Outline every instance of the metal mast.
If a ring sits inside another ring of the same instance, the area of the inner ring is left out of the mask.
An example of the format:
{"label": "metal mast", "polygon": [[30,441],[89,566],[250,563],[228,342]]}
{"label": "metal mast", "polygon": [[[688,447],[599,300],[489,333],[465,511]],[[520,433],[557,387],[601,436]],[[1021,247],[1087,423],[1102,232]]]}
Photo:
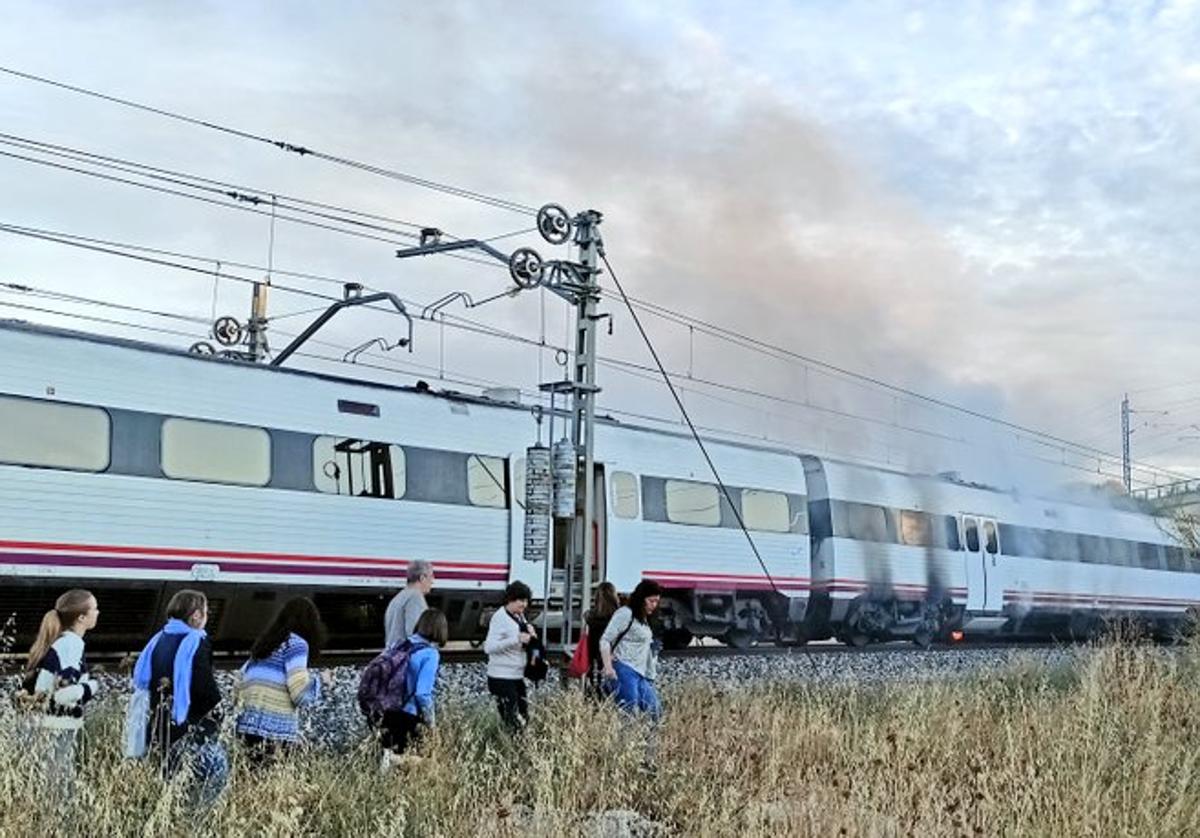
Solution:
{"label": "metal mast", "polygon": [[[475,248],[506,264],[517,291],[544,287],[576,308],[575,359],[570,380],[540,384],[540,389],[552,395],[570,393],[572,407],[570,431],[576,466],[574,513],[569,529],[562,606],[562,645],[572,644],[577,626],[576,598],[580,617],[590,598],[594,581],[591,567],[596,558],[596,515],[594,443],[596,384],[597,321],[609,315],[598,315],[600,262],[604,252],[599,227],[603,214],[591,209],[572,216],[558,204],[547,204],[537,212],[537,229],[548,243],[559,246],[571,241],[579,248],[579,260],[544,260],[538,252],[526,246],[506,255],[486,242],[472,238],[443,242],[441,230],[423,229],[419,246],[396,251],[397,258],[408,258]],[[548,605],[551,590],[543,592]]]}
{"label": "metal mast", "polygon": [[[595,510],[594,447],[596,384],[596,355],[597,305],[599,301],[598,263],[604,247],[598,230],[603,216],[595,210],[586,210],[574,218],[574,242],[579,248],[579,267],[576,292],[577,323],[573,383],[572,441],[580,457],[576,499],[576,514],[572,529],[572,559],[567,569],[563,603],[564,619],[563,644],[570,644],[574,638],[575,616],[574,600],[577,594],[580,599],[580,620],[590,597],[593,583],[592,568],[595,555]],[[580,576],[576,581],[575,573],[578,568]]]}
{"label": "metal mast", "polygon": [[1124,487],[1127,493],[1132,492],[1130,444],[1131,433],[1130,422],[1130,405],[1127,392],[1121,403],[1122,462],[1122,474]]}

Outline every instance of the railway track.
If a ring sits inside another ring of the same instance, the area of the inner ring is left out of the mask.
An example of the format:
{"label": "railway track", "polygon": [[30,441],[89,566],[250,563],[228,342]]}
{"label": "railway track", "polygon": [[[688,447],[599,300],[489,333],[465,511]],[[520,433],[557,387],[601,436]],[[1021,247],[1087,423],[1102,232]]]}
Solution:
{"label": "railway track", "polygon": [[[1052,641],[978,642],[959,642],[952,645],[936,645],[924,650],[908,642],[891,642],[855,647],[833,642],[808,644],[804,646],[782,646],[763,644],[745,649],[734,648],[722,645],[692,645],[683,649],[661,651],[660,657],[665,660],[684,659],[766,657],[790,657],[842,655],[864,655],[926,651],[933,653],[952,650],[967,651],[1045,649],[1063,645]],[[324,667],[361,666],[368,662],[379,650],[325,652],[318,665]],[[480,648],[450,648],[442,651],[442,661],[447,664],[469,664],[486,662],[486,655]],[[244,657],[219,664],[232,668],[240,665]]]}
{"label": "railway track", "polygon": [[[683,649],[663,650],[661,659],[765,657],[787,657],[845,655],[864,655],[926,651],[933,653],[950,650],[969,651],[1044,649],[1067,645],[1051,641],[991,641],[961,642],[950,645],[935,645],[925,651],[908,642],[898,641],[855,647],[833,642],[812,643],[802,646],[781,646],[766,644],[741,649],[720,645],[694,644]],[[379,650],[332,650],[323,653],[317,663],[320,668],[355,667],[366,664]],[[131,670],[134,656],[130,653],[102,652],[88,655],[89,664],[99,671],[118,672]],[[486,662],[486,656],[482,649],[468,647],[465,643],[461,648],[455,645],[442,651],[443,663],[459,665]],[[214,665],[221,670],[237,669],[245,662],[246,654],[217,652],[214,656]],[[14,673],[24,665],[25,655],[16,653],[0,653],[0,673]]]}

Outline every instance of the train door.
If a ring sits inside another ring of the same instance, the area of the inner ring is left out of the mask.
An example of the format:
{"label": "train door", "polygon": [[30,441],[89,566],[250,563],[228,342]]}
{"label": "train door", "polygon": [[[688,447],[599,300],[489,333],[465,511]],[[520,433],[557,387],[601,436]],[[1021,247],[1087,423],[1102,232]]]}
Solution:
{"label": "train door", "polygon": [[998,530],[994,519],[972,514],[961,515],[962,526],[962,545],[964,553],[965,571],[968,592],[966,609],[971,612],[997,612],[1001,610],[1003,593],[997,562],[999,551]]}
{"label": "train door", "polygon": [[[524,554],[525,498],[525,457],[523,452],[513,452],[509,459],[511,471],[510,484],[513,488],[510,509],[509,581],[522,581],[529,585],[536,599],[545,597],[547,576],[550,582],[550,596],[561,598],[569,555],[571,520],[552,518],[550,524],[549,568],[546,561],[527,561]],[[592,580],[594,584],[605,579],[607,538],[605,482],[603,465],[596,463],[595,468],[595,518],[591,535],[593,542]],[[577,567],[576,584],[581,582]]]}
{"label": "train door", "polygon": [[[605,579],[607,543],[607,499],[605,494],[606,484],[604,466],[599,463],[594,463],[594,518],[591,532],[588,537],[592,539],[592,559],[591,581],[594,586]],[[555,521],[554,532],[555,545],[553,551],[555,577],[564,581],[569,557],[568,549],[571,520]],[[582,568],[576,566],[573,579],[577,591],[582,583]],[[576,544],[576,549],[583,545]]]}

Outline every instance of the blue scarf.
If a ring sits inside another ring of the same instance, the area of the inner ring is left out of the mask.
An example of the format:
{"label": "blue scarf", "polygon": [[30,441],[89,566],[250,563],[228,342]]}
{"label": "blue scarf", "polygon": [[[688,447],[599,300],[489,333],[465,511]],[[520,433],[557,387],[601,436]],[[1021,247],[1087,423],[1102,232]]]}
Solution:
{"label": "blue scarf", "polygon": [[135,689],[148,690],[150,686],[153,653],[162,635],[184,635],[174,660],[172,682],[173,701],[172,708],[172,719],[178,725],[186,722],[190,705],[190,691],[193,661],[201,640],[207,636],[203,629],[195,629],[179,619],[172,618],[168,620],[164,628],[152,638],[137,659],[133,675],[133,682]]}

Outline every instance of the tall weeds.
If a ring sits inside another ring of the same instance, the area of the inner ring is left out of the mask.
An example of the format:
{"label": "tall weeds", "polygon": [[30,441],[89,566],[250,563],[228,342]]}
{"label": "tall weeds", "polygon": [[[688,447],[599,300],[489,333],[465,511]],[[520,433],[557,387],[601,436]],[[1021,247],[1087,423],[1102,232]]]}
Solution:
{"label": "tall weeds", "polygon": [[526,836],[587,834],[964,836],[985,835],[1200,835],[1200,646],[1174,651],[1117,641],[1091,650],[1070,670],[1045,669],[1030,661],[991,676],[957,681],[902,683],[867,688],[777,685],[726,691],[698,682],[666,691],[667,717],[656,731],[570,692],[551,691],[537,705],[533,726],[515,741],[501,732],[487,703],[443,707],[438,732],[422,745],[423,760],[381,776],[373,743],[364,741],[352,754],[305,752],[254,773],[235,752],[234,774],[224,797],[209,811],[188,812],[183,778],[164,783],[151,765],[119,759],[120,703],[102,704],[88,723],[74,802],[63,808],[47,800],[27,728],[8,723],[0,731],[0,827],[5,835],[38,835],[73,830],[88,834]]}

